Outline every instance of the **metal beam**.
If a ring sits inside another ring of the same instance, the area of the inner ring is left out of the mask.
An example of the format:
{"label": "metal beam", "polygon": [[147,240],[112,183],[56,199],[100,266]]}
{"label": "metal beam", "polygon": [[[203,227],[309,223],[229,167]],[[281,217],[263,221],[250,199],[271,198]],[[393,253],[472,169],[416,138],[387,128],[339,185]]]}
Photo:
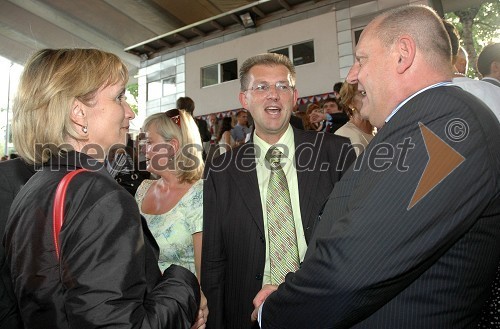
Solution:
{"label": "metal beam", "polygon": [[171,44],[170,44],[162,39],[159,39],[155,41],[157,42],[157,43],[164,48],[167,47],[171,47]]}
{"label": "metal beam", "polygon": [[194,27],[190,30],[194,33],[202,37],[204,37],[207,35],[204,32],[199,29],[195,27]]}
{"label": "metal beam", "polygon": [[221,31],[225,30],[224,29],[224,27],[216,21],[214,20],[209,22],[211,23],[210,24],[218,30]]}
{"label": "metal beam", "polygon": [[251,10],[260,17],[263,18],[266,16],[260,9],[256,7],[252,7]]}
{"label": "metal beam", "polygon": [[241,21],[236,14],[231,14],[230,17],[238,24],[243,26],[243,25]]}
{"label": "metal beam", "polygon": [[284,0],[278,0],[278,3],[287,10],[290,11],[292,9],[290,5]]}
{"label": "metal beam", "polygon": [[152,53],[156,51],[156,49],[148,45],[144,45],[143,48],[148,52]]}
{"label": "metal beam", "polygon": [[178,33],[177,33],[173,35],[175,36],[174,37],[186,43],[190,40],[189,39]]}
{"label": "metal beam", "polygon": [[[144,44],[148,43],[157,39],[166,37],[191,28],[208,22],[211,22],[219,18],[225,17],[229,15],[234,15],[234,13],[240,12],[246,9],[248,9],[260,4],[265,3],[272,0],[258,0],[247,5],[213,17],[208,18],[199,22],[194,23],[174,31],[171,31],[167,33],[151,39],[146,40],[142,42],[129,47],[125,48],[125,51],[131,50]],[[241,23],[240,21],[240,25],[242,25]]]}

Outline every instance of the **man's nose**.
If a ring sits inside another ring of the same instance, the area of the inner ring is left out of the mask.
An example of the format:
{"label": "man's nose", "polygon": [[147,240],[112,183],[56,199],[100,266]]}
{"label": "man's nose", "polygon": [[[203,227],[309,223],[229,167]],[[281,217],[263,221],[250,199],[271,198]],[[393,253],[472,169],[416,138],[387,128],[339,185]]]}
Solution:
{"label": "man's nose", "polygon": [[356,63],[354,63],[351,67],[351,69],[350,69],[346,79],[347,83],[351,84],[355,84],[358,82],[357,78],[359,70],[359,65]]}

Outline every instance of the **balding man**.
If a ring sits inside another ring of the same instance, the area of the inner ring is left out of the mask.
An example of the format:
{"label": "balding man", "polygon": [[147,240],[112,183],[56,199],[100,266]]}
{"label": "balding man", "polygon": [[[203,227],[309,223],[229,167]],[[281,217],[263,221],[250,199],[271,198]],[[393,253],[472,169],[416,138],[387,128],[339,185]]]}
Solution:
{"label": "balding man", "polygon": [[287,275],[284,283],[272,294],[273,286],[265,286],[254,301],[262,328],[474,328],[479,320],[481,309],[489,294],[500,255],[500,125],[491,111],[474,96],[450,84],[452,73],[450,42],[442,21],[430,7],[413,5],[398,8],[384,13],[377,17],[365,28],[356,47],[356,60],[346,80],[357,85],[364,95],[361,115],[379,129],[377,134],[358,161],[335,186],[324,209],[300,269]]}

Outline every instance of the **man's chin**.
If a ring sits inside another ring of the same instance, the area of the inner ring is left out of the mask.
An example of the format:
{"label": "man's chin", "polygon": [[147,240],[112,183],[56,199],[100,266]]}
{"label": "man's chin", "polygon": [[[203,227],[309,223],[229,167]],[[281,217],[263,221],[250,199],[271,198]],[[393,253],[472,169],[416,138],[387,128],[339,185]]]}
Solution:
{"label": "man's chin", "polygon": [[[370,121],[369,120],[369,112],[367,111],[366,110],[366,106],[365,106],[360,109],[359,108],[360,117],[361,115],[362,119]],[[365,110],[363,110],[364,108]]]}

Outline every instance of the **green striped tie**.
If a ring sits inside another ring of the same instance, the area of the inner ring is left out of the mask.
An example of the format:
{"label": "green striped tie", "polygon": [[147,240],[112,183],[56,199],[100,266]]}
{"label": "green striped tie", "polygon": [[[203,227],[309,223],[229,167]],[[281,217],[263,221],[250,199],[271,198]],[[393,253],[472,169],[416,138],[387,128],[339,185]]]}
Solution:
{"label": "green striped tie", "polygon": [[283,282],[285,277],[288,272],[293,272],[299,268],[299,258],[294,220],[289,191],[285,174],[281,166],[280,161],[282,154],[280,150],[273,146],[269,150],[266,155],[266,159],[270,164],[271,172],[267,194],[267,199],[266,203],[267,209],[267,220],[269,244],[271,283],[277,285]]}

